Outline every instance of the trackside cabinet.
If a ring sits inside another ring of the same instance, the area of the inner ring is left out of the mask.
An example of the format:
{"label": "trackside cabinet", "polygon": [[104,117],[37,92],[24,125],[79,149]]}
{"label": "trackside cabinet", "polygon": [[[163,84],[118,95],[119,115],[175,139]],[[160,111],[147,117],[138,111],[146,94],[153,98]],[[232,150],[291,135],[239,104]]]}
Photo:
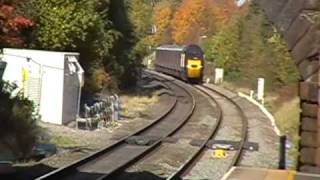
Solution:
{"label": "trackside cabinet", "polygon": [[42,121],[55,124],[66,124],[77,119],[79,112],[81,89],[84,83],[84,80],[83,76],[84,72],[78,61],[79,59],[79,53],[59,52],[46,51],[23,49],[16,49],[4,48],[2,60],[7,63],[7,65],[3,75],[3,80],[5,80],[17,84],[17,85],[24,96],[33,101],[37,107]]}

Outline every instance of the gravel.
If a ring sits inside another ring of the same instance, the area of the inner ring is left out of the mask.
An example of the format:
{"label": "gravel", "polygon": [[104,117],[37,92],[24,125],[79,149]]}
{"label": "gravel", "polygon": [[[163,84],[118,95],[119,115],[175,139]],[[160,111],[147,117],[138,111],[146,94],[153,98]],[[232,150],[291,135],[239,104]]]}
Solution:
{"label": "gravel", "polygon": [[196,109],[190,120],[172,137],[179,140],[171,144],[169,143],[163,143],[157,151],[137,163],[133,166],[126,170],[130,173],[135,172],[150,172],[159,177],[167,177],[171,175],[176,172],[179,167],[185,163],[188,158],[197,151],[199,150],[199,147],[190,145],[191,140],[200,140],[207,139],[211,134],[213,129],[216,125],[217,121],[217,111],[216,104],[210,100],[207,96],[204,96],[195,90],[192,90],[196,100]]}
{"label": "gravel", "polygon": [[[218,180],[222,178],[222,177],[228,170],[235,154],[235,151],[226,151],[226,157],[221,159],[213,157],[213,150],[207,150],[202,156],[192,169],[188,172],[189,173],[182,178],[185,179],[207,179]],[[242,124],[242,120],[238,110],[234,104],[228,100],[215,93],[208,91],[215,99],[222,109],[223,118],[219,129],[217,133],[213,139],[215,140],[240,141],[241,139]]]}
{"label": "gravel", "polygon": [[241,166],[257,167],[264,168],[278,168],[279,152],[279,138],[274,131],[270,121],[265,115],[258,107],[254,105],[242,98],[241,98],[240,102],[245,110],[245,114],[248,118],[248,125],[249,129],[248,134],[248,142],[259,142],[259,151],[245,151],[242,159],[240,163]]}

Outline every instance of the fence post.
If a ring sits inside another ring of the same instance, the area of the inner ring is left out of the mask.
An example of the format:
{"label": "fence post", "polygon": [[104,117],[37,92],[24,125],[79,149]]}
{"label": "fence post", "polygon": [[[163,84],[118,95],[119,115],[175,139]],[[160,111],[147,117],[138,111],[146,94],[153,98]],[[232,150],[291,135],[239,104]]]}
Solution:
{"label": "fence post", "polygon": [[282,136],[280,136],[280,154],[279,165],[279,169],[286,169],[286,141],[287,137],[284,135]]}
{"label": "fence post", "polygon": [[257,93],[257,100],[261,103],[263,104],[264,102],[264,90],[265,82],[264,78],[258,78]]}

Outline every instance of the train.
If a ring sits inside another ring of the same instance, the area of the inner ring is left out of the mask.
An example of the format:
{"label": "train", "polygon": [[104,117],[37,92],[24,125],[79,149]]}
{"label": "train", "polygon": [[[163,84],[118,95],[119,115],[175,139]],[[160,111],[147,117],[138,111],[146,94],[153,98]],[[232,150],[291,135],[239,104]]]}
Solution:
{"label": "train", "polygon": [[191,83],[202,83],[205,60],[203,50],[198,45],[192,44],[184,46],[168,45],[161,45],[155,49],[155,70],[162,73],[167,74]]}

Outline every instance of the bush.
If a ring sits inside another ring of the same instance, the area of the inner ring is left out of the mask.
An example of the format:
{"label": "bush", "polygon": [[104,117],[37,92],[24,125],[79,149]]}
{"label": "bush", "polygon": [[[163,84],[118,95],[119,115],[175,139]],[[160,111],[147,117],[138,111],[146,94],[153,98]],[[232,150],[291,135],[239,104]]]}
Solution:
{"label": "bush", "polygon": [[0,81],[0,124],[1,122],[0,131],[0,143],[7,147],[18,159],[27,157],[31,151],[37,139],[37,137],[40,131],[37,125],[37,117],[34,110],[34,106],[32,102],[22,96],[22,93],[17,93],[17,86],[6,82]]}

